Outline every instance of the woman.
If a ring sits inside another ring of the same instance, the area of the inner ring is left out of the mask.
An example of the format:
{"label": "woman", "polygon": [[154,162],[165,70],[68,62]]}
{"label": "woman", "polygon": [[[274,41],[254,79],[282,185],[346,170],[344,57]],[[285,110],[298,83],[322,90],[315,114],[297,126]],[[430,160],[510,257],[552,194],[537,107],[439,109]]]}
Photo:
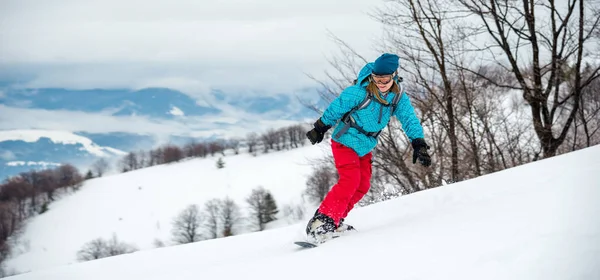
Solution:
{"label": "woman", "polygon": [[[410,140],[413,148],[413,164],[418,160],[424,166],[428,166],[432,163],[427,151],[429,147],[424,140],[423,130],[420,122],[416,116],[408,96],[402,92],[397,74],[399,63],[399,56],[392,54],[385,53],[374,61],[362,67],[355,84],[343,90],[339,97],[332,101],[321,117],[314,124],[314,128],[308,132],[307,136],[313,145],[322,141],[325,133],[333,126],[337,124],[332,135],[332,151],[339,178],[337,184],[333,186],[308,224],[306,230],[307,234],[319,243],[325,241],[336,232],[340,232],[353,228],[342,223],[344,219],[354,206],[368,191],[370,187],[372,150],[376,147],[378,133],[384,129],[393,115],[399,120],[405,133]],[[352,110],[361,105],[360,109]]]}

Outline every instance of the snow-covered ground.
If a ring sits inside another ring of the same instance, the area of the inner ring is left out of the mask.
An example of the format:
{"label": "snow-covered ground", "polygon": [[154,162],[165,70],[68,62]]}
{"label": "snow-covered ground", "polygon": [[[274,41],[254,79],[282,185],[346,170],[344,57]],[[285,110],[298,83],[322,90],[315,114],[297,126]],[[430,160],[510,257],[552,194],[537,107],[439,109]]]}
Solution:
{"label": "snow-covered ground", "polygon": [[[157,166],[86,181],[80,190],[50,204],[49,211],[30,220],[16,250],[18,255],[7,262],[7,267],[21,273],[76,262],[76,253],[86,243],[97,238],[110,239],[114,233],[119,240],[134,245],[142,250],[156,248],[156,240],[171,246],[171,232],[173,219],[190,204],[197,204],[202,211],[205,202],[214,198],[223,199],[228,197],[234,200],[245,213],[247,204],[245,201],[253,189],[261,186],[271,192],[280,209],[287,205],[305,205],[302,200],[302,193],[306,186],[307,177],[312,169],[309,161],[322,157],[327,147],[323,146],[317,147],[307,147],[253,156],[244,151],[237,155],[230,155],[231,151],[223,159],[225,167],[218,170],[216,163],[220,156],[187,160],[177,163]],[[270,227],[287,225],[288,220],[283,220]],[[241,232],[248,232],[248,228],[237,228]]]}
{"label": "snow-covered ground", "polygon": [[170,166],[162,166],[91,181],[80,192],[54,204],[49,212],[33,220],[27,232],[31,241],[31,251],[10,263],[19,268],[29,268],[35,271],[10,278],[17,280],[42,279],[52,280],[85,279],[146,279],[408,279],[600,279],[600,175],[600,145],[590,148],[462,182],[417,193],[354,210],[347,219],[358,231],[313,249],[302,249],[294,245],[294,241],[302,238],[305,221],[265,231],[183,245],[144,250],[130,254],[77,264],[60,265],[74,259],[74,253],[85,241],[117,231],[120,239],[144,245],[156,238],[165,238],[167,224],[176,212],[191,202],[201,203],[206,197],[230,194],[237,199],[244,196],[256,185],[262,185],[271,190],[278,201],[288,201],[298,198],[310,167],[303,166],[307,157],[322,155],[319,147],[310,147],[253,158],[247,155],[226,158],[227,166],[221,170],[214,170],[214,161],[195,160]]}
{"label": "snow-covered ground", "polygon": [[105,157],[115,155],[126,155],[126,152],[116,149],[108,147],[100,147],[87,137],[82,136],[66,131],[34,129],[20,129],[18,130],[0,130],[0,142],[7,141],[13,141],[36,142],[42,138],[47,138],[54,143],[71,144],[78,144],[82,145],[81,151],[82,150],[99,157]]}

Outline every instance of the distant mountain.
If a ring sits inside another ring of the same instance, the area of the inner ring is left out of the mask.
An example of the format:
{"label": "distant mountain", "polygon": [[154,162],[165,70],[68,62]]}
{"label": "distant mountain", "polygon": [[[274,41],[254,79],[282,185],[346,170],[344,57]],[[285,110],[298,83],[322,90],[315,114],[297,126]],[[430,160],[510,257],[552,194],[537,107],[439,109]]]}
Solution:
{"label": "distant mountain", "polygon": [[90,112],[108,112],[114,116],[127,116],[134,115],[145,116],[163,119],[172,119],[181,116],[199,116],[221,113],[223,105],[229,106],[245,112],[261,115],[267,115],[281,119],[292,120],[314,115],[311,111],[306,109],[296,100],[296,96],[307,99],[315,99],[316,94],[314,90],[306,89],[294,94],[283,93],[272,95],[268,95],[257,93],[250,94],[236,93],[228,93],[218,90],[212,91],[199,101],[179,91],[166,88],[148,88],[139,90],[117,89],[103,89],[73,90],[60,88],[18,89],[8,87],[0,88],[4,94],[0,99],[2,105],[13,107],[21,107],[51,110],[60,110]]}
{"label": "distant mountain", "polygon": [[40,89],[18,90],[6,90],[3,103],[8,106],[36,108],[51,110],[64,110],[92,112],[110,111],[114,116],[133,115],[141,115],[162,118],[171,118],[182,115],[197,116],[212,113],[219,113],[219,109],[212,107],[199,105],[190,97],[178,91],[164,88],[151,88],[134,91],[125,89],[109,89],[72,90],[60,88],[42,88]]}
{"label": "distant mountain", "polygon": [[88,138],[68,132],[62,131],[32,130],[8,130],[6,131],[0,131],[0,179],[4,179],[9,176],[25,171],[33,169],[41,169],[59,165],[63,163],[70,163],[74,165],[80,165],[88,163],[100,158],[108,158],[125,155],[125,152],[111,147],[101,146],[95,143]]}
{"label": "distant mountain", "polygon": [[[191,137],[195,131],[190,131],[181,135],[160,131],[143,134],[133,133],[129,131],[114,131],[107,133],[94,133],[82,131],[65,131],[59,132],[40,127],[35,130],[20,130],[0,131],[0,180],[9,175],[14,175],[21,171],[55,165],[64,162],[84,164],[103,156],[117,156],[124,152],[152,149],[157,143],[167,142],[178,145],[192,141],[211,140],[221,137],[224,133],[255,126],[259,122],[265,121],[268,125],[283,121],[301,121],[318,117],[313,111],[307,109],[299,100],[319,100],[315,90],[308,88],[291,93],[269,94],[257,92],[243,93],[239,92],[233,93],[215,90],[195,99],[179,91],[167,88],[148,88],[139,90],[119,89],[97,89],[77,90],[58,88],[25,89],[0,84],[0,105],[11,108],[36,109],[47,111],[75,112],[116,116],[142,116],[147,118],[149,123],[166,120],[173,124],[188,127],[190,123],[204,122],[203,139]],[[14,117],[6,115],[9,119]]]}

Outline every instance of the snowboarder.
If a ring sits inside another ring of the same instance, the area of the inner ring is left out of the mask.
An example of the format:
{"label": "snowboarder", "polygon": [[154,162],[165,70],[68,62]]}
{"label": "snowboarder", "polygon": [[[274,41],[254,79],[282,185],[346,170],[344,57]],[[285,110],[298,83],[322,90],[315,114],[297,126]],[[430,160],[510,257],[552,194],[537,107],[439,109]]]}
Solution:
{"label": "snowboarder", "polygon": [[344,219],[356,204],[368,191],[370,187],[372,156],[372,150],[377,144],[377,136],[386,126],[393,114],[399,120],[405,133],[410,140],[413,148],[413,165],[417,160],[424,166],[430,166],[431,160],[427,151],[429,148],[424,139],[423,129],[407,94],[402,91],[400,80],[398,76],[399,57],[394,54],[384,53],[373,62],[368,63],[362,68],[354,85],[345,88],[337,98],[331,102],[322,115],[314,124],[314,128],[305,134],[313,145],[322,141],[326,132],[333,126],[337,124],[332,134],[331,145],[336,168],[339,176],[339,180],[328,193],[313,216],[308,223],[306,230],[307,235],[318,243],[326,241],[331,236],[336,233],[351,229],[352,227],[343,223]]}

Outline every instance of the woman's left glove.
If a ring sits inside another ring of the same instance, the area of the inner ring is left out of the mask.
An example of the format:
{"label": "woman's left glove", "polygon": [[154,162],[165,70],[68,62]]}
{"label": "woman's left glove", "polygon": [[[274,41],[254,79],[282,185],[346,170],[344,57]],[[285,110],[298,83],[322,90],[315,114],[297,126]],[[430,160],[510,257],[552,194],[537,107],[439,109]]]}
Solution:
{"label": "woman's left glove", "polygon": [[326,125],[322,122],[320,118],[313,124],[314,128],[306,133],[307,137],[311,142],[313,145],[322,141],[327,130],[328,130],[332,127],[327,125]]}
{"label": "woman's left glove", "polygon": [[419,161],[422,165],[427,167],[431,165],[431,160],[430,156],[427,151],[430,147],[428,146],[423,138],[417,138],[412,141],[413,153],[413,164],[415,164],[417,159],[419,160]]}

